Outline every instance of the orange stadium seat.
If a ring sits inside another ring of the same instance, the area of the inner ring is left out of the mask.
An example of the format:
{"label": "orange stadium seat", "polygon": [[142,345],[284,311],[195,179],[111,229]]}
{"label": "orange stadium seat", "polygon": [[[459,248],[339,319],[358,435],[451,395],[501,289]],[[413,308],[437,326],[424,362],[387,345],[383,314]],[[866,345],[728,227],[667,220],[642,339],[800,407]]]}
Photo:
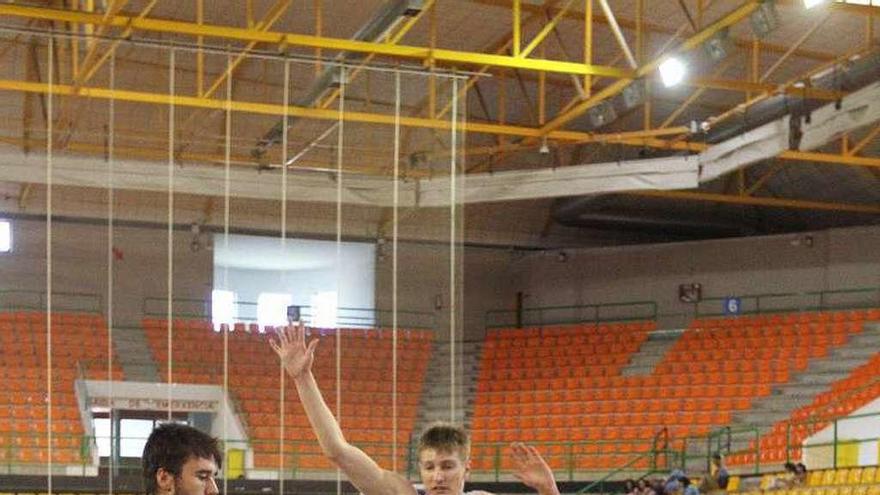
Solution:
{"label": "orange stadium seat", "polygon": [[[667,425],[675,433],[705,434],[709,429],[730,424],[732,412],[749,409],[754,398],[769,395],[773,385],[788,382],[792,374],[806,368],[810,360],[827,356],[829,349],[844,344],[850,335],[861,331],[861,318],[880,319],[880,310],[850,312],[779,314],[695,320],[648,376],[622,377],[619,373],[655,326],[653,322],[625,324],[592,324],[520,329],[492,329],[488,330],[477,383],[473,424],[475,439],[500,439],[513,428],[499,421],[506,416],[504,409],[481,406],[494,401],[519,404],[520,439],[547,441],[562,431],[561,439],[571,441],[574,435],[581,439],[643,441],[622,448],[628,453],[644,451],[655,432]],[[575,466],[579,469],[602,469],[620,466],[618,454],[576,457]],[[531,358],[514,357],[503,350],[528,346]],[[494,399],[492,393],[527,389],[527,393],[503,393],[504,399]],[[534,433],[522,427],[527,424],[548,426]],[[805,347],[802,335],[815,335]],[[779,452],[773,451],[766,457],[778,460]],[[755,458],[744,454],[735,457],[747,461]],[[869,373],[863,372],[857,380],[865,380]],[[569,364],[567,356],[578,358]],[[570,410],[564,406],[571,403],[576,406]],[[664,412],[651,410],[659,405]],[[505,370],[502,374],[486,370]],[[657,401],[658,390],[664,400]]]}
{"label": "orange stadium seat", "polygon": [[[83,433],[80,415],[74,392],[74,382],[78,376],[78,370],[82,369],[89,378],[106,379],[110,359],[107,327],[102,316],[96,314],[52,312],[50,335],[45,313],[22,311],[0,313],[0,376],[4,377],[4,391],[0,395],[0,406],[7,413],[0,421],[0,431],[6,434],[5,441],[19,446],[14,454],[8,453],[6,459],[21,462],[46,462],[48,441],[46,420],[48,413],[45,401],[47,389],[48,345],[51,336],[52,365],[51,372],[53,446],[57,447],[53,454],[53,460],[58,463],[81,463],[78,448]],[[115,359],[110,370],[114,379],[122,379],[122,371]]]}
{"label": "orange stadium seat", "polygon": [[[390,379],[392,348],[391,332],[378,329],[347,329],[342,334],[342,425],[353,442],[390,442],[394,440],[391,428],[392,392]],[[280,381],[277,360],[267,341],[268,335],[252,325],[237,324],[228,332],[230,389],[240,399],[246,421],[251,429],[251,440],[256,444],[275,447],[280,430],[280,422],[278,418]],[[428,360],[425,354],[430,351],[433,333],[416,330],[403,330],[398,333],[398,380],[397,384],[398,442],[406,444],[414,426]],[[215,332],[208,321],[201,320],[175,320],[175,327],[187,329],[171,335],[173,340],[198,342],[198,347],[203,351],[172,356],[176,377],[203,383],[216,382],[223,371],[223,332]],[[286,398],[285,436],[303,448],[314,445],[314,438],[293,389],[289,388]],[[318,382],[322,384],[328,404],[335,407],[336,397],[335,346],[320,346],[314,370]],[[166,348],[168,335],[163,321],[145,319],[143,323],[154,358],[161,368],[167,366]],[[318,452],[313,455],[300,456],[289,461],[299,469],[330,469],[330,463]],[[254,456],[254,468],[277,468],[279,455],[266,453]],[[475,407],[492,404],[502,406],[505,394],[496,394],[487,401],[480,401]],[[391,456],[389,451],[376,459],[390,467]],[[487,410],[485,417],[503,416],[503,409]],[[333,333],[324,331],[325,337]]]}

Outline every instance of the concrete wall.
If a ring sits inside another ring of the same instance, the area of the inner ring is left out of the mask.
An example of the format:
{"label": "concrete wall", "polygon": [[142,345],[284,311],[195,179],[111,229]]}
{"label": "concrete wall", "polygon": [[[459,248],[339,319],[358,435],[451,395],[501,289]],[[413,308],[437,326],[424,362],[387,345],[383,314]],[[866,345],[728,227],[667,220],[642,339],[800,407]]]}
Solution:
{"label": "concrete wall", "polygon": [[[459,338],[473,339],[482,337],[487,309],[515,309],[517,292],[524,292],[526,308],[647,300],[657,302],[662,327],[684,326],[694,314],[694,306],[678,302],[678,284],[695,282],[702,283],[704,298],[775,292],[797,292],[880,286],[880,227],[864,227],[812,233],[812,246],[807,243],[804,235],[792,235],[617,248],[566,250],[565,262],[559,260],[558,251],[520,251],[479,247],[457,248],[457,284],[464,291],[457,296]],[[138,324],[145,297],[166,297],[166,241],[164,229],[117,227],[114,245],[124,254],[116,263],[115,316],[120,324]],[[450,295],[449,247],[446,243],[400,243],[398,261],[398,309],[429,313],[426,317],[448,336]],[[106,293],[106,226],[54,222],[54,291]],[[45,225],[39,220],[15,220],[15,248],[13,254],[0,256],[1,289],[45,290]],[[174,296],[178,298],[208,299],[212,285],[212,252],[190,250],[191,232],[182,231],[175,234]],[[391,243],[378,250],[376,265],[376,308],[391,309]],[[784,305],[816,303],[814,296],[776,301]],[[720,311],[720,302],[702,306],[703,310]],[[153,311],[165,308],[160,301],[150,307]],[[402,327],[414,323],[401,316]],[[868,295],[879,305],[878,293]]]}
{"label": "concrete wall", "polygon": [[[515,292],[513,259],[508,250],[475,247],[463,248],[455,248],[456,258],[456,285],[459,289],[456,293],[456,315],[455,330],[457,339],[470,339],[481,338],[486,311],[503,307],[513,307]],[[425,244],[401,243],[398,258],[398,307],[432,314],[435,327],[440,329],[442,338],[448,339],[450,332],[450,247],[444,244]],[[392,299],[392,275],[390,250],[387,255],[377,261],[377,275],[376,303],[378,308],[390,308]]]}
{"label": "concrete wall", "polygon": [[[114,320],[120,326],[139,325],[143,312],[144,299],[148,297],[166,297],[168,291],[167,280],[167,239],[165,231],[160,230],[124,227],[116,227],[113,243],[121,257],[114,261]],[[86,303],[83,299],[57,294],[67,292],[98,294],[107,302],[107,226],[54,221],[52,232],[52,261],[53,305],[58,308],[74,305],[81,307]],[[12,253],[0,256],[1,290],[46,292],[46,222],[31,220],[15,220],[13,224],[15,245]],[[173,293],[175,298],[204,299],[210,297],[212,281],[212,256],[210,250],[192,251],[190,247],[192,236],[189,232],[175,232],[173,245],[174,257]],[[33,302],[33,298],[14,295],[21,302]],[[152,304],[152,310],[158,310],[162,304]]]}
{"label": "concrete wall", "polygon": [[[530,307],[649,300],[657,301],[662,327],[683,326],[694,313],[694,306],[678,302],[678,284],[697,282],[703,285],[703,298],[737,296],[761,293],[802,292],[880,286],[880,228],[853,228],[813,233],[811,247],[804,234],[646,246],[566,251],[566,262],[560,262],[556,252],[528,255],[517,272],[517,286],[527,293],[526,305]],[[817,296],[806,296],[764,301],[765,306],[809,305],[818,301]],[[720,303],[700,305],[702,311],[720,312]],[[855,301],[856,296],[831,296],[838,302]],[[879,306],[878,293],[871,295]],[[745,306],[755,301],[744,301]]]}

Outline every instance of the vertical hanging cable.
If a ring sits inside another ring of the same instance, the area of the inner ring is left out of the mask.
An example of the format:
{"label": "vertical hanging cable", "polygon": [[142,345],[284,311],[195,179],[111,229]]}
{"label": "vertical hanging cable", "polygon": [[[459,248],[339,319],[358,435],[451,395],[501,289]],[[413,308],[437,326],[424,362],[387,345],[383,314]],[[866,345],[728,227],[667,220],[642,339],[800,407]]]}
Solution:
{"label": "vertical hanging cable", "polygon": [[173,356],[172,352],[173,322],[173,310],[172,306],[173,288],[173,232],[174,210],[174,142],[175,120],[175,47],[170,49],[169,76],[169,97],[168,152],[168,198],[167,229],[167,305],[166,309],[167,327],[167,415],[169,422],[172,418],[172,366]]}
{"label": "vertical hanging cable", "polygon": [[[114,321],[113,316],[114,298],[114,255],[113,250],[114,240],[115,192],[114,188],[115,132],[115,98],[110,98],[109,103],[109,111],[107,157],[108,209],[107,238],[107,307],[106,312],[108,339],[107,349],[108,355],[107,375],[110,410],[110,436],[111,450],[109,458],[108,483],[108,493],[112,495],[114,488],[114,463],[115,453],[113,437],[114,428],[113,413],[113,331]],[[111,50],[109,65],[109,86],[111,91],[115,91],[115,50]]]}
{"label": "vertical hanging cable", "polygon": [[456,323],[456,272],[455,268],[456,260],[456,254],[455,249],[457,224],[456,219],[457,210],[456,205],[457,152],[458,114],[458,78],[453,76],[452,87],[451,137],[450,170],[450,265],[449,275],[450,283],[449,289],[450,305],[450,311],[449,315],[450,321],[449,337],[450,341],[450,421],[455,422],[456,393],[455,368],[456,364],[455,353]]}
{"label": "vertical hanging cable", "polygon": [[397,454],[398,412],[397,394],[398,384],[398,301],[398,243],[399,199],[399,170],[400,136],[401,82],[400,72],[395,70],[395,102],[393,176],[392,240],[392,431],[393,435],[392,446],[392,471],[397,472],[398,452]]}
{"label": "vertical hanging cable", "polygon": [[[281,195],[281,248],[283,255],[286,255],[287,215],[287,171],[288,135],[289,117],[288,113],[289,95],[290,63],[285,58],[284,65],[283,112],[283,125],[281,159],[282,174]],[[285,422],[286,382],[284,366],[279,362],[279,382],[280,386],[279,401],[280,418],[279,453],[279,494],[284,495],[284,464]]]}
{"label": "vertical hanging cable", "polygon": [[46,326],[47,338],[46,342],[47,364],[47,438],[48,442],[47,451],[47,491],[49,495],[53,494],[53,479],[52,475],[53,461],[53,439],[52,426],[53,420],[52,409],[53,405],[52,382],[53,372],[52,349],[52,232],[52,220],[53,206],[52,199],[53,185],[52,181],[53,169],[53,102],[54,68],[53,64],[54,56],[54,38],[51,34],[48,41],[47,78],[49,90],[47,98],[46,124],[47,128],[46,169],[46,229]]}
{"label": "vertical hanging cable", "polygon": [[[233,67],[231,54],[227,54],[227,69],[225,113],[224,174],[224,248],[228,253],[229,235],[230,193],[231,145],[231,115],[232,81]],[[228,340],[229,334],[228,328],[224,331],[221,325],[221,331],[223,335],[223,397],[230,402],[229,389],[229,344]],[[228,424],[231,418],[227,416],[223,422],[223,432],[224,458],[229,460],[228,437]],[[223,493],[228,493],[229,465],[223,478]],[[224,290],[228,291],[228,267],[224,266],[223,284]]]}
{"label": "vertical hanging cable", "polygon": [[[336,191],[336,301],[337,312],[335,340],[336,346],[336,410],[337,420],[341,427],[342,419],[341,354],[342,342],[341,337],[342,329],[339,323],[339,304],[341,292],[341,258],[342,224],[343,153],[344,139],[344,116],[346,89],[346,67],[342,64],[339,68],[340,72],[340,88],[338,104],[338,133],[337,150]],[[341,471],[337,468],[337,495],[342,494],[341,477]]]}

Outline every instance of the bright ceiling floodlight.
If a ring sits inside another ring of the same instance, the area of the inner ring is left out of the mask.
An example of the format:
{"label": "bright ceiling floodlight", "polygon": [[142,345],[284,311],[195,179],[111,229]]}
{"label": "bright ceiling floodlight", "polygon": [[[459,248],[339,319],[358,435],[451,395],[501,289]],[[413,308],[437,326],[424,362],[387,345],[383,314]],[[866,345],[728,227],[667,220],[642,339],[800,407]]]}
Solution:
{"label": "bright ceiling floodlight", "polygon": [[684,78],[686,70],[685,66],[678,58],[670,57],[659,66],[660,75],[664,86],[671,87],[680,83]]}
{"label": "bright ceiling floodlight", "polygon": [[803,1],[805,9],[810,9],[825,2],[825,0],[805,0]]}

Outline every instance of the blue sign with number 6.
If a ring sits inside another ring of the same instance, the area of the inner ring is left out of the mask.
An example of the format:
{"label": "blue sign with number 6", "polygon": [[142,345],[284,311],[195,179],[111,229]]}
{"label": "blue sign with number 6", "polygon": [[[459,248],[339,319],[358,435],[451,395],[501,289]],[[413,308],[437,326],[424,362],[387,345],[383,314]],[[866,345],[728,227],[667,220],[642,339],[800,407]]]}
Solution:
{"label": "blue sign with number 6", "polygon": [[723,310],[725,315],[735,315],[740,313],[741,309],[741,302],[740,298],[726,298],[723,302],[724,306]]}

